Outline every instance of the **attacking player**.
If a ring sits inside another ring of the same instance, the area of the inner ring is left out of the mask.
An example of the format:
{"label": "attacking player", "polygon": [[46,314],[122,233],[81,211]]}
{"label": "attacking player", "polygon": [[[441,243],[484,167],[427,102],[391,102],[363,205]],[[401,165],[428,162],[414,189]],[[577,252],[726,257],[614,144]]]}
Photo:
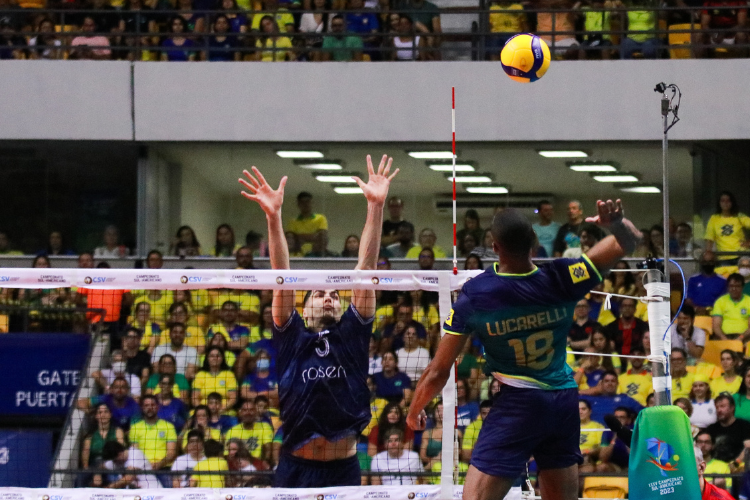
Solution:
{"label": "attacking player", "polygon": [[566,343],[575,304],[601,281],[601,275],[622,257],[633,250],[642,235],[623,215],[622,204],[618,201],[598,202],[598,216],[589,219],[613,232],[579,259],[558,259],[539,268],[532,263],[531,255],[536,238],[531,225],[523,214],[511,209],[496,214],[492,224],[493,248],[500,260],[480,275],[465,284],[444,325],[447,334],[442,338],[436,355],[419,380],[407,420],[414,430],[424,429],[425,423],[424,408],[445,385],[452,367],[470,335],[476,335],[484,346],[488,369],[502,384],[476,442],[463,493],[464,500],[498,500],[504,498],[532,454],[540,470],[541,495],[543,499],[574,500],[578,493],[578,465],[583,461],[579,449],[580,421],[578,411],[578,387],[566,362]]}
{"label": "attacking player", "polygon": [[[361,480],[356,448],[358,437],[370,420],[370,394],[367,384],[369,343],[376,306],[374,290],[353,290],[351,305],[343,314],[338,290],[315,290],[306,294],[302,318],[295,309],[295,292],[290,290],[274,290],[273,299],[274,342],[278,350],[279,391],[283,441],[274,487],[315,487],[359,485]],[[355,177],[368,202],[366,220],[361,239],[357,269],[376,269],[384,207],[390,182],[399,171],[390,172],[392,159],[384,155],[376,173],[368,154],[367,163],[369,178],[367,183]],[[242,193],[245,197],[258,203],[266,214],[268,226],[270,260],[273,269],[290,269],[289,253],[282,225],[281,209],[287,177],[283,177],[277,190],[272,189],[257,168],[252,167],[253,174],[245,170],[240,182],[249,192]]]}

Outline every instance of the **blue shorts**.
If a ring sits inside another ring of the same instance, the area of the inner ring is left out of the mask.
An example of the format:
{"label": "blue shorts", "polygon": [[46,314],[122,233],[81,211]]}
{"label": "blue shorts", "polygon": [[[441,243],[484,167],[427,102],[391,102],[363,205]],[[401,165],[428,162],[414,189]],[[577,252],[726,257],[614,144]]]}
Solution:
{"label": "blue shorts", "polygon": [[578,409],[578,389],[550,391],[518,388],[503,384],[500,392],[495,395],[492,408],[483,424],[471,456],[471,464],[483,473],[493,476],[515,478],[524,471],[526,462],[533,456],[540,470],[565,468],[584,462],[579,448],[580,420]]}
{"label": "blue shorts", "polygon": [[329,461],[310,460],[299,458],[289,454],[281,454],[275,476],[273,487],[300,488],[346,486],[357,486],[361,484],[361,474],[359,461],[356,455],[345,459]]}

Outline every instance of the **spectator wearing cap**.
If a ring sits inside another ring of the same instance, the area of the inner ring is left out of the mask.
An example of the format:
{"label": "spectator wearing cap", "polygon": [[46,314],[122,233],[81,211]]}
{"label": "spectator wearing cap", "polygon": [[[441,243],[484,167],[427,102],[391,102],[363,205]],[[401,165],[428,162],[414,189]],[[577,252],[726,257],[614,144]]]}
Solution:
{"label": "spectator wearing cap", "polygon": [[313,196],[308,192],[300,192],[297,197],[297,204],[299,212],[298,216],[287,224],[286,230],[294,233],[297,242],[301,244],[300,250],[303,255],[312,251],[312,243],[318,231],[328,231],[328,223],[327,219],[324,215],[313,212]]}
{"label": "spectator wearing cap", "polygon": [[685,304],[682,308],[670,330],[671,342],[672,347],[676,347],[685,350],[688,354],[688,364],[694,364],[703,354],[706,341],[706,334],[705,330],[694,326],[695,310],[691,305]]}
{"label": "spectator wearing cap", "polygon": [[399,225],[396,237],[397,241],[394,243],[386,247],[386,252],[390,258],[405,258],[408,253],[414,246],[414,226],[410,223],[406,221],[402,221]]}
{"label": "spectator wearing cap", "polygon": [[738,273],[732,273],[727,279],[728,293],[718,298],[714,304],[711,312],[712,318],[712,333],[720,340],[738,339],[746,343],[750,338],[750,296],[743,294],[744,278]]}

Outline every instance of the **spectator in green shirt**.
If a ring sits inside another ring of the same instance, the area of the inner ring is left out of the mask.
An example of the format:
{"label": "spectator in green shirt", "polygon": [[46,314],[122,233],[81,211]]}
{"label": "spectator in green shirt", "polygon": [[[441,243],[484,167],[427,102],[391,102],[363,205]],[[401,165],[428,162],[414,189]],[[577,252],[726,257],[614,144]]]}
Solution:
{"label": "spectator in green shirt", "polygon": [[321,56],[323,61],[335,61],[339,62],[346,61],[362,61],[363,42],[361,38],[356,36],[346,35],[345,21],[342,15],[337,15],[333,17],[330,26],[333,36],[326,36],[323,42]]}

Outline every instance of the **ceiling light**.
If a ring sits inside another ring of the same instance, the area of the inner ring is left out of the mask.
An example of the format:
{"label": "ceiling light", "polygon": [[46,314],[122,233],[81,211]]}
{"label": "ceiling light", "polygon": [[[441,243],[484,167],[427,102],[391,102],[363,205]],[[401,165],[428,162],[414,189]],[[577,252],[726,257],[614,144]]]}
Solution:
{"label": "ceiling light", "polygon": [[339,187],[334,187],[334,191],[339,194],[362,194],[363,192],[361,188],[360,187],[338,186]]}
{"label": "ceiling light", "polygon": [[614,175],[594,175],[593,177],[596,181],[601,182],[611,182],[615,183],[630,182],[637,182],[641,179],[631,174],[616,174]]}
{"label": "ceiling light", "polygon": [[[466,175],[464,176],[456,176],[455,180],[457,184],[458,183],[488,183],[493,181],[489,176],[483,175]],[[447,180],[452,182],[454,177],[450,176],[451,177],[447,177]]]}
{"label": "ceiling light", "polygon": [[572,170],[578,172],[616,172],[617,168],[610,164],[570,164],[569,167]]}
{"label": "ceiling light", "polygon": [[342,165],[337,163],[306,163],[302,164],[298,164],[301,168],[311,170],[320,170],[327,171],[338,170],[342,170]]}
{"label": "ceiling light", "polygon": [[559,151],[549,150],[545,150],[543,151],[537,151],[540,155],[546,158],[575,158],[588,157],[587,153],[583,151],[557,150]]}
{"label": "ceiling light", "polygon": [[452,159],[454,154],[450,151],[411,151],[407,152],[409,156],[416,159],[433,160],[439,160]]}
{"label": "ceiling light", "polygon": [[501,186],[469,186],[471,187],[466,187],[466,191],[470,193],[479,194],[506,194],[509,192],[507,187]]}
{"label": "ceiling light", "polygon": [[314,177],[319,181],[323,182],[336,183],[357,183],[351,176],[347,175],[331,175],[321,174]]}
{"label": "ceiling light", "polygon": [[620,188],[621,191],[633,193],[654,194],[662,193],[661,192],[660,188],[656,186],[633,186],[629,187],[624,187]]}
{"label": "ceiling light", "polygon": [[275,152],[279,157],[284,158],[299,159],[320,158],[324,157],[323,153],[319,151],[288,150],[280,150]]}
{"label": "ceiling light", "polygon": [[[452,164],[428,164],[429,168],[434,171],[443,172],[452,172],[453,168]],[[455,169],[456,172],[472,172],[476,170],[472,165],[468,164],[456,164]]]}

